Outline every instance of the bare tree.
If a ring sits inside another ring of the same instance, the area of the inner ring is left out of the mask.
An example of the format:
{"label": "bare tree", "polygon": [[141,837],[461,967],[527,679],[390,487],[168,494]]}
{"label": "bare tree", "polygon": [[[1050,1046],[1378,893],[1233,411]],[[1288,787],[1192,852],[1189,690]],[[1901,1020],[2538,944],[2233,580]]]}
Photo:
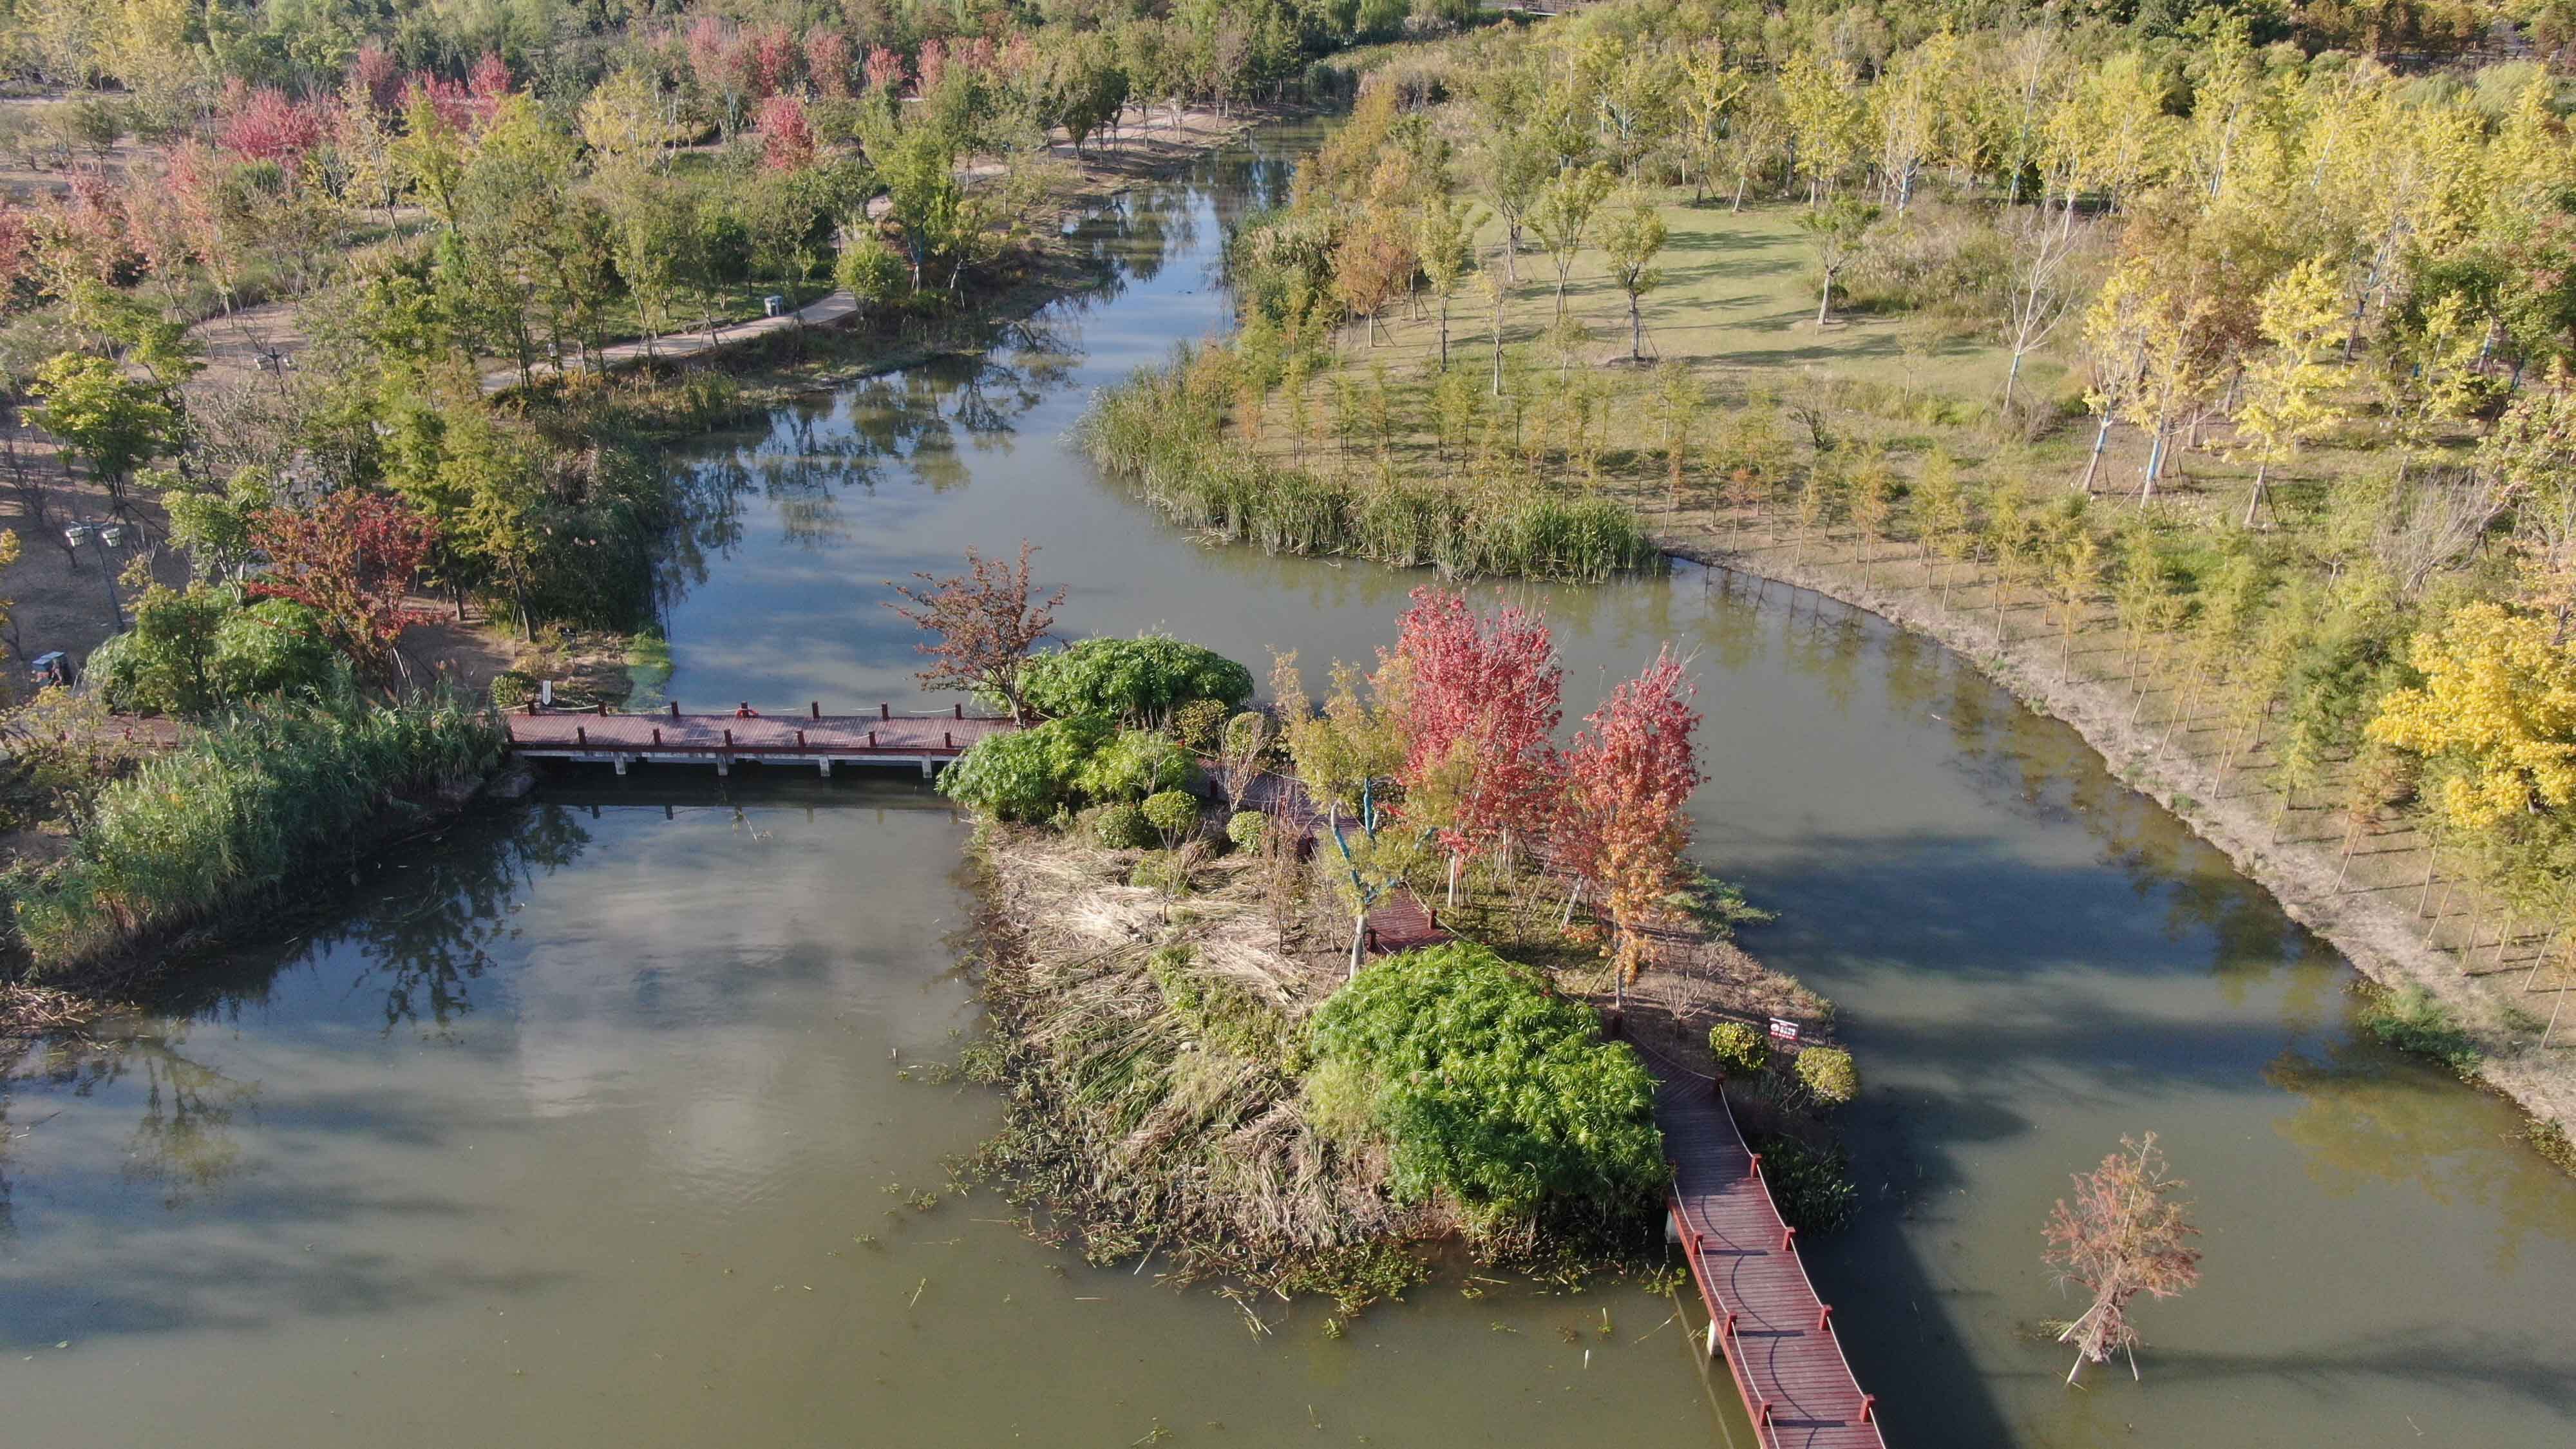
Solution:
{"label": "bare tree", "polygon": [[2005,337],[2012,353],[2002,401],[2004,409],[2010,410],[2026,356],[2044,343],[2071,311],[2076,295],[2067,263],[2082,242],[2083,235],[2051,224],[2044,216],[2023,216],[2009,230],[2012,250]]}
{"label": "bare tree", "polygon": [[2175,1296],[2198,1281],[2200,1253],[2186,1244],[2198,1231],[2184,1219],[2185,1204],[2171,1199],[2187,1183],[2169,1176],[2152,1131],[2139,1139],[2127,1139],[2092,1172],[2074,1175],[2075,1201],[2059,1200],[2046,1227],[2046,1259],[2058,1272],[2060,1285],[2079,1284],[2094,1295],[2089,1308],[2059,1331],[2058,1342],[2075,1344],[2079,1353],[2066,1381],[2072,1385],[2086,1362],[2104,1363],[2115,1350],[2127,1352],[2135,1378],[2134,1346],[2142,1339],[2127,1315],[2129,1303],[2142,1291],[2157,1299]]}
{"label": "bare tree", "polygon": [[1037,548],[1024,540],[1016,564],[983,557],[970,547],[966,553],[968,573],[943,579],[916,572],[920,587],[888,583],[904,602],[889,601],[886,606],[937,639],[915,646],[931,662],[916,674],[926,687],[972,690],[1005,699],[1014,723],[1022,721],[1021,674],[1029,652],[1049,634],[1065,589],[1034,601],[1029,560]]}
{"label": "bare tree", "polygon": [[2488,532],[2507,505],[2503,493],[2480,469],[2436,466],[2403,474],[2372,538],[2372,549],[2409,598],[2417,593],[2432,575],[2467,553]]}

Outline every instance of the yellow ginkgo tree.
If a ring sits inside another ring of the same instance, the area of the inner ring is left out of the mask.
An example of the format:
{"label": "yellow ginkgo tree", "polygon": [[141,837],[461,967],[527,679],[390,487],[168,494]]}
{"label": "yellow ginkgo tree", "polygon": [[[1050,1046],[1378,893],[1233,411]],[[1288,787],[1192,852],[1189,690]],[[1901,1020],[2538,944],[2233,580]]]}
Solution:
{"label": "yellow ginkgo tree", "polygon": [[2438,631],[2416,636],[2409,660],[2424,677],[2422,686],[2393,690],[2367,728],[2369,738],[2450,765],[2430,801],[2450,825],[2467,830],[2490,828],[2536,806],[2563,807],[2576,801],[2576,655],[2545,617],[2482,601],[2459,609]]}
{"label": "yellow ginkgo tree", "polygon": [[2271,348],[2245,369],[2245,400],[2236,414],[2238,458],[2249,458],[2257,464],[2242,525],[2252,528],[2264,499],[2269,469],[2289,462],[2303,443],[2332,427],[2342,414],[2328,394],[2333,378],[2329,361],[2342,342],[2347,323],[2343,295],[2326,260],[2312,257],[2298,263],[2264,290],[2259,302],[2260,329]]}

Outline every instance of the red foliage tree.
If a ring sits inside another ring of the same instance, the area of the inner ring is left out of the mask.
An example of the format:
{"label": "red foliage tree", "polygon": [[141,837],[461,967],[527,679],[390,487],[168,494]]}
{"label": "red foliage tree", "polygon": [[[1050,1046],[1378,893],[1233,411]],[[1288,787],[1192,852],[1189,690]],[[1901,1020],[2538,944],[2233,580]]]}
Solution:
{"label": "red foliage tree", "polygon": [[254,518],[252,542],[269,559],[269,571],[253,581],[252,592],[295,600],[321,613],[334,641],[361,671],[380,679],[389,675],[395,662],[393,648],[407,622],[404,601],[440,532],[435,521],[391,497],[341,488],[308,510],[267,509]]}
{"label": "red foliage tree", "polygon": [[915,646],[930,662],[916,674],[926,687],[966,689],[1006,699],[1014,722],[1023,716],[1019,679],[1030,651],[1049,634],[1065,589],[1034,600],[1030,560],[1036,546],[1023,541],[1016,564],[966,551],[968,573],[943,579],[916,572],[919,587],[888,583],[901,598],[886,606],[937,639]]}
{"label": "red foliage tree", "polygon": [[413,77],[406,88],[403,99],[405,107],[424,100],[430,105],[442,126],[460,134],[470,134],[476,130],[482,117],[473,98],[462,84],[422,72]]}
{"label": "red foliage tree", "polygon": [[401,100],[404,86],[397,64],[392,55],[375,42],[370,41],[361,45],[352,62],[351,73],[379,112],[392,112]]}
{"label": "red foliage tree", "polygon": [[314,109],[291,101],[280,88],[263,87],[249,93],[227,118],[219,133],[219,144],[234,156],[247,161],[271,161],[290,167],[320,141],[324,130],[323,119]]}
{"label": "red foliage tree", "polygon": [[1546,826],[1558,769],[1551,738],[1561,719],[1562,674],[1543,615],[1507,605],[1488,617],[1473,610],[1463,596],[1425,586],[1412,592],[1413,604],[1400,618],[1394,657],[1403,667],[1407,690],[1408,750],[1402,780],[1409,793],[1421,793],[1444,771],[1448,776],[1438,791],[1451,806],[1439,839],[1454,861],[1495,847],[1515,832],[1532,835]]}
{"label": "red foliage tree", "polygon": [[906,68],[902,56],[894,50],[881,46],[870,49],[863,68],[867,85],[871,91],[900,91],[906,82]]}
{"label": "red foliage tree", "polygon": [[817,91],[825,98],[844,99],[850,96],[853,50],[848,37],[837,29],[819,26],[808,32],[803,45],[806,71]]}
{"label": "red foliage tree", "polygon": [[784,27],[772,25],[754,30],[748,34],[748,76],[752,94],[763,98],[785,92],[793,85],[802,57],[800,48],[791,32]]}
{"label": "red foliage tree", "polygon": [[799,170],[813,163],[818,141],[802,99],[793,94],[770,95],[761,104],[755,124],[762,144],[762,163],[765,168],[778,171]]}
{"label": "red foliage tree", "polygon": [[24,214],[5,199],[0,199],[0,301],[5,301],[14,290],[18,281],[26,274],[31,252],[33,233]]}
{"label": "red foliage tree", "polygon": [[1643,963],[1644,945],[1638,929],[1663,912],[1666,900],[1686,882],[1690,828],[1684,805],[1703,777],[1696,764],[1694,738],[1699,719],[1682,663],[1667,646],[1637,679],[1621,684],[1591,716],[1565,757],[1565,785],[1554,841],[1559,863],[1598,887],[1615,934],[1614,961],[1621,990]]}
{"label": "red foliage tree", "polygon": [[481,122],[489,122],[516,89],[508,65],[496,50],[484,54],[469,74],[466,86],[474,116]]}
{"label": "red foliage tree", "polygon": [[950,62],[950,51],[945,41],[935,38],[924,42],[919,49],[917,59],[918,91],[925,95],[936,89],[947,72]]}

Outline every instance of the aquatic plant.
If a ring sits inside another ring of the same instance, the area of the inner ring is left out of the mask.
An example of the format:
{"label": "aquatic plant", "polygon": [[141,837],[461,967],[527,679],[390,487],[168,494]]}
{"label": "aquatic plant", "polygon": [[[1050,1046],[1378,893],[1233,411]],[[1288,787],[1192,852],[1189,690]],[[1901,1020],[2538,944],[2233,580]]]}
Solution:
{"label": "aquatic plant", "polygon": [[1386,473],[1363,484],[1329,478],[1269,461],[1223,433],[1224,397],[1200,378],[1195,354],[1185,353],[1167,368],[1148,369],[1100,396],[1077,430],[1081,443],[1099,466],[1124,480],[1175,523],[1275,553],[1351,555],[1397,566],[1436,566],[1464,576],[1509,576],[1589,582],[1662,567],[1663,557],[1634,513],[1614,501],[1515,487],[1463,488],[1437,480]]}
{"label": "aquatic plant", "polygon": [[319,705],[274,705],[220,717],[180,746],[104,790],[72,856],[46,872],[21,869],[9,879],[16,929],[37,974],[62,971],[166,930],[190,924],[293,880],[310,880],[317,864],[346,858],[403,816],[411,802],[482,775],[500,758],[500,733],[491,715],[443,692],[396,705],[378,705],[346,696]]}

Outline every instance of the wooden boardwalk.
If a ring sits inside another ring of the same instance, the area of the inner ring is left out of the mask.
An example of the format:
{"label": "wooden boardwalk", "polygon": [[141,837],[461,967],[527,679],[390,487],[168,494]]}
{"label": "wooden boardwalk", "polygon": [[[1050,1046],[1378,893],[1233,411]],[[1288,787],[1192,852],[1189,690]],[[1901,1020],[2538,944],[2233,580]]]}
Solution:
{"label": "wooden boardwalk", "polygon": [[916,766],[926,778],[982,737],[1020,727],[1004,717],[965,714],[961,706],[944,713],[900,714],[883,705],[871,714],[825,715],[816,703],[799,715],[682,714],[675,705],[662,715],[527,711],[504,715],[513,752],[522,756],[609,764],[621,775],[635,762],[713,765],[720,776],[740,761],[815,768],[828,777],[835,765]]}
{"label": "wooden boardwalk", "polygon": [[1795,1247],[1795,1234],[1784,1225],[1717,1083],[1640,1047],[1640,1053],[1663,1077],[1655,1112],[1676,1171],[1670,1214],[1711,1321],[1711,1353],[1721,1353],[1765,1449],[1886,1449],[1872,1398],[1861,1391]]}

